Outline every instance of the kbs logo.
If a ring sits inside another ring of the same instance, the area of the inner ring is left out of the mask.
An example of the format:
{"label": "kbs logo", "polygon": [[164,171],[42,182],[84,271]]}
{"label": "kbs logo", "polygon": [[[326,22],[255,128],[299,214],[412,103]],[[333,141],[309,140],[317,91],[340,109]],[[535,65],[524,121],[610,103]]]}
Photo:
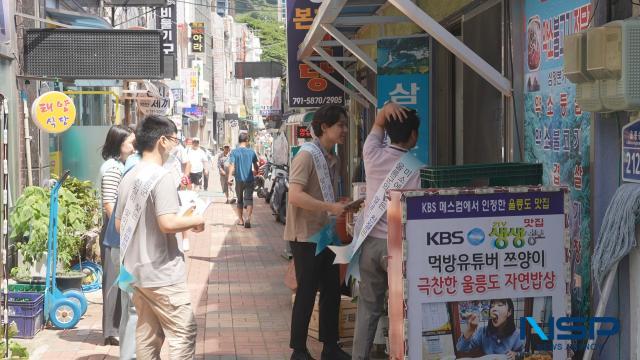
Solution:
{"label": "kbs logo", "polygon": [[427,235],[427,246],[436,245],[456,245],[464,243],[464,233],[461,231],[456,231],[454,232],[427,232],[426,237]]}

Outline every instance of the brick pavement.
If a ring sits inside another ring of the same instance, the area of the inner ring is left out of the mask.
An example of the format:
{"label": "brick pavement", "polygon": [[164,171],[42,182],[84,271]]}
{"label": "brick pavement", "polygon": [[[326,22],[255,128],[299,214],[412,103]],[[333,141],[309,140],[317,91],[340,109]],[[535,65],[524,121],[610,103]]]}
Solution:
{"label": "brick pavement", "polygon": [[[197,359],[288,359],[291,352],[288,346],[290,325],[291,291],[283,284],[283,276],[288,262],[282,256],[285,244],[282,239],[283,226],[275,222],[270,210],[263,199],[255,198],[256,210],[251,230],[233,225],[235,221],[232,205],[225,205],[218,181],[218,176],[211,176],[212,192],[206,193],[213,198],[214,204],[206,213],[207,225],[204,233],[190,235],[191,250],[186,254],[188,283],[198,327],[196,349]],[[102,346],[101,325],[101,292],[87,294],[91,304],[87,312],[76,328],[64,331],[47,329],[42,331],[32,340],[19,340],[29,348],[33,359],[118,359],[118,346]],[[319,359],[321,344],[309,337],[308,345],[313,356]],[[168,359],[165,345],[162,359]]]}

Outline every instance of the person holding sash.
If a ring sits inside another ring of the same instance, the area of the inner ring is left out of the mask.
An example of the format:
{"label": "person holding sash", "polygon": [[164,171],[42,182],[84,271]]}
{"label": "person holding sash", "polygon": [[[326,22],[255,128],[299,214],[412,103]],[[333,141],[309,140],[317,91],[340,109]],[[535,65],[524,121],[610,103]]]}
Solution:
{"label": "person holding sash", "polygon": [[195,355],[196,323],[190,304],[190,295],[186,286],[184,254],[179,250],[175,234],[189,230],[201,233],[204,229],[204,219],[201,215],[183,216],[178,215],[179,203],[175,177],[170,170],[165,169],[163,165],[178,142],[176,125],[165,116],[148,116],[136,130],[136,147],[142,155],[141,161],[123,177],[118,193],[118,202],[116,208],[116,229],[120,234],[121,264],[118,282],[120,287],[133,293],[132,299],[138,315],[136,331],[136,357],[142,359],[160,359],[160,352],[166,335],[169,347],[170,359],[193,359]]}
{"label": "person holding sash", "polygon": [[335,256],[329,249],[325,248],[316,255],[317,244],[314,240],[317,234],[327,234],[335,236],[335,230],[331,229],[330,215],[339,216],[344,212],[346,204],[334,201],[338,182],[337,157],[332,151],[336,144],[341,144],[345,142],[348,130],[346,109],[337,105],[324,105],[315,112],[311,125],[315,138],[311,143],[305,143],[292,161],[289,179],[289,188],[286,223],[284,233],[284,239],[290,242],[295,268],[297,286],[292,315],[290,346],[293,350],[291,360],[302,360],[313,359],[309,353],[306,345],[309,323],[315,302],[316,292],[320,289],[319,306],[319,340],[324,343],[321,360],[334,360],[351,359],[338,345],[340,291],[339,266],[333,264]]}
{"label": "person holding sash", "polygon": [[[373,343],[378,322],[384,308],[385,294],[388,288],[387,277],[387,234],[386,201],[384,201],[384,187],[386,183],[395,184],[387,188],[410,189],[420,189],[419,162],[408,151],[416,145],[420,121],[415,111],[406,109],[390,101],[377,114],[373,127],[364,144],[363,155],[366,177],[366,206],[376,202],[376,196],[382,200],[383,207],[374,205],[364,211],[365,231],[359,233],[363,239],[353,239],[359,245],[359,268],[360,281],[352,359],[369,359],[369,354]],[[385,129],[390,140],[390,146],[384,143]],[[400,173],[400,178],[394,178],[392,173]],[[372,224],[367,229],[366,223]],[[377,208],[378,215],[373,208]]]}

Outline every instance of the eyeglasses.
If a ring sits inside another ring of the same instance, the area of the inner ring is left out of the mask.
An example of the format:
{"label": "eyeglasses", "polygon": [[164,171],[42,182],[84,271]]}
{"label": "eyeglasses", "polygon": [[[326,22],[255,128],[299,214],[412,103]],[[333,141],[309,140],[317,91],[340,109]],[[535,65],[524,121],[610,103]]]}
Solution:
{"label": "eyeglasses", "polygon": [[179,141],[180,140],[176,137],[171,136],[167,135],[163,136],[173,142],[178,143]]}

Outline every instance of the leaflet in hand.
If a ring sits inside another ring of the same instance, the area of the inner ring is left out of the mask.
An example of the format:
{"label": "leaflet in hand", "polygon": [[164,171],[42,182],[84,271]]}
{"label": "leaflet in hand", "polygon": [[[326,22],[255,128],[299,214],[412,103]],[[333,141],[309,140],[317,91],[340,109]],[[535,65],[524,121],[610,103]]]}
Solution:
{"label": "leaflet in hand", "polygon": [[183,216],[199,215],[203,215],[207,208],[212,204],[211,200],[206,199],[199,197],[197,193],[193,191],[179,191],[178,193],[180,200],[181,206],[177,214]]}

